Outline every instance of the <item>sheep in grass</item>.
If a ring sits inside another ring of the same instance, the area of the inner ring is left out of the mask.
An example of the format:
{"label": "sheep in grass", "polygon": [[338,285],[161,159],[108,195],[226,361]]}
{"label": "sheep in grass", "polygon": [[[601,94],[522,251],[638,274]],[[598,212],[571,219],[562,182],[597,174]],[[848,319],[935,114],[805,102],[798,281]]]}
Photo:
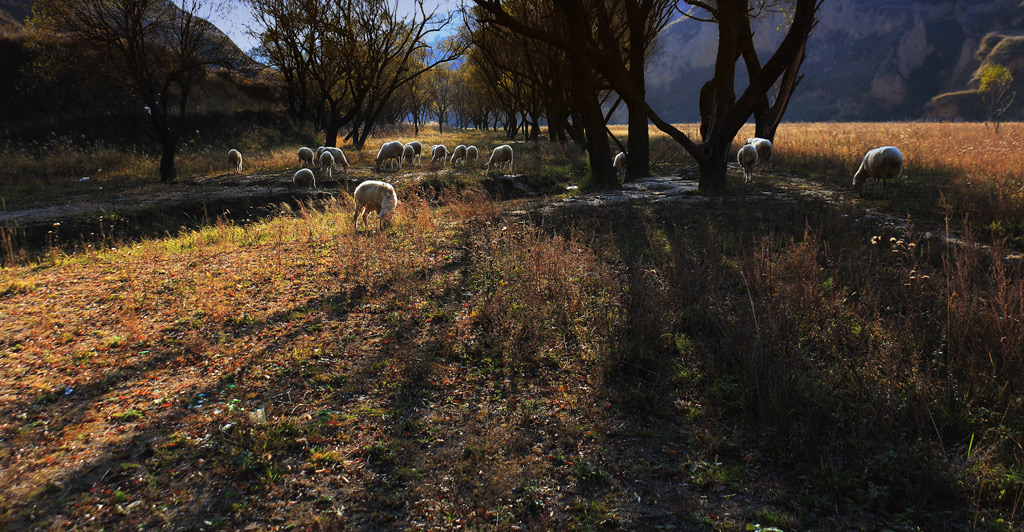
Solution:
{"label": "sheep in grass", "polygon": [[320,154],[319,165],[323,179],[331,179],[332,173],[332,169],[334,165],[334,158],[331,152],[327,150],[325,150]]}
{"label": "sheep in grass", "polygon": [[497,166],[500,172],[502,171],[503,165],[508,164],[508,173],[512,174],[513,155],[513,151],[510,145],[505,144],[495,148],[492,152],[488,162],[484,166],[489,173],[491,166]]}
{"label": "sheep in grass", "polygon": [[431,157],[430,164],[439,163],[442,167],[444,166],[448,156],[448,152],[446,147],[442,144],[443,145],[436,145],[432,146],[431,151]]}
{"label": "sheep in grass", "polygon": [[316,151],[314,157],[314,163],[318,164],[320,159],[321,155],[326,148],[327,147],[321,146],[319,146]]}
{"label": "sheep in grass", "polygon": [[758,137],[754,137],[746,139],[746,143],[755,147],[758,154],[758,166],[769,166],[770,168],[773,160],[773,145],[771,141],[767,139]]}
{"label": "sheep in grass", "polygon": [[303,168],[297,171],[293,177],[293,184],[302,187],[311,188],[315,188],[316,186],[314,173],[308,168]]}
{"label": "sheep in grass", "polygon": [[368,227],[367,217],[370,211],[379,213],[379,229],[383,230],[394,214],[398,203],[397,196],[392,185],[381,181],[370,180],[362,183],[356,188],[353,195],[355,203],[355,210],[353,216],[354,230],[358,230],[358,217],[362,215],[364,227]]}
{"label": "sheep in grass", "polygon": [[737,151],[737,161],[740,165],[744,174],[744,182],[749,183],[753,181],[753,176],[754,170],[758,162],[758,153],[756,148],[750,144],[746,144]]}
{"label": "sheep in grass", "polygon": [[298,158],[300,162],[300,167],[312,167],[314,154],[313,150],[307,147],[303,147],[298,150]]}
{"label": "sheep in grass", "polygon": [[228,153],[228,162],[231,169],[233,173],[237,174],[242,172],[242,156],[240,152],[235,149],[231,149]]}
{"label": "sheep in grass", "polygon": [[463,165],[467,164],[466,163],[467,153],[467,146],[459,144],[453,151],[451,157],[451,163],[454,167],[458,161],[462,161]]}
{"label": "sheep in grass", "polygon": [[874,186],[877,190],[878,180],[882,181],[882,194],[886,194],[887,180],[891,177],[895,185],[901,176],[903,168],[903,156],[897,148],[892,146],[885,146],[869,150],[864,157],[854,176],[853,187],[860,192],[863,192],[865,182],[869,179],[874,179]]}
{"label": "sheep in grass", "polygon": [[478,160],[478,150],[475,146],[471,145],[467,147],[467,161],[471,164],[475,164]]}
{"label": "sheep in grass", "polygon": [[331,153],[335,165],[338,165],[342,167],[342,172],[346,173],[350,166],[348,162],[346,157],[340,148],[334,147],[325,147],[323,151]]}
{"label": "sheep in grass", "polygon": [[402,159],[404,164],[408,165],[413,163],[416,157],[414,148],[410,144],[406,144],[403,149],[403,155]]}
{"label": "sheep in grass", "polygon": [[376,170],[379,172],[382,168],[384,163],[393,160],[397,162],[398,169],[401,169],[401,162],[404,152],[404,147],[402,143],[397,141],[392,141],[382,145],[376,157]]}
{"label": "sheep in grass", "polygon": [[413,158],[415,158],[417,164],[421,164],[422,144],[417,141],[413,141],[406,144],[404,148],[404,157],[407,164],[413,164]]}
{"label": "sheep in grass", "polygon": [[621,152],[615,156],[613,160],[613,166],[616,171],[617,177],[619,182],[623,182],[626,174],[627,166],[627,152]]}

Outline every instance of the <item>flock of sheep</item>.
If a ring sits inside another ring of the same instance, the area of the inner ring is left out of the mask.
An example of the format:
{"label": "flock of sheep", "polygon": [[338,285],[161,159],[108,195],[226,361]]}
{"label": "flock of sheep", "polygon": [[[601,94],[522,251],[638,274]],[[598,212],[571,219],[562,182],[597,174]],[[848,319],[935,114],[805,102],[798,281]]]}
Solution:
{"label": "flock of sheep", "polygon": [[[886,146],[868,150],[854,176],[853,187],[861,192],[868,179],[874,179],[875,188],[880,180],[884,195],[888,179],[898,180],[902,174],[903,160],[901,152],[896,147]],[[352,223],[358,228],[358,218],[361,213],[365,227],[367,224],[366,216],[372,211],[379,214],[379,227],[383,228],[394,212],[398,202],[393,186],[382,181],[370,180],[359,184],[354,193],[356,207]],[[316,187],[316,179],[311,167],[318,166],[323,178],[330,179],[334,169],[340,166],[343,173],[347,173],[350,165],[340,148],[319,146],[315,152],[309,147],[301,147],[297,153],[301,168],[293,175],[293,184],[304,187]],[[379,172],[386,167],[401,169],[402,164],[421,164],[423,145],[416,140],[403,145],[399,140],[382,144],[375,160],[375,169]],[[758,165],[772,165],[773,143],[767,139],[752,136],[737,152],[737,160],[744,174],[744,182],[751,183]],[[444,165],[449,161],[454,166],[461,161],[464,166],[478,161],[478,149],[474,146],[458,145],[450,153],[442,143],[430,148],[430,164]],[[507,163],[508,173],[512,173],[513,151],[511,145],[505,144],[494,149],[484,168],[489,172],[493,165],[502,171]],[[620,181],[625,178],[628,154],[622,151],[613,158],[613,166]],[[234,174],[242,172],[242,155],[238,150],[232,149],[228,152],[228,162]]]}
{"label": "flock of sheep", "polygon": [[[397,196],[393,186],[382,181],[369,180],[359,184],[354,193],[356,207],[353,216],[353,225],[358,228],[358,216],[362,215],[364,227],[367,225],[367,215],[371,212],[376,212],[380,218],[379,226],[382,230],[393,214],[398,203]],[[316,177],[312,169],[315,164],[320,170],[322,178],[330,179],[339,166],[344,174],[351,166],[340,148],[320,146],[315,152],[311,148],[301,147],[297,154],[301,168],[293,175],[293,183],[299,187],[316,188]],[[375,169],[379,172],[386,167],[401,169],[402,164],[421,164],[423,145],[417,141],[406,143],[392,141],[382,145],[375,160]],[[430,163],[444,166],[449,160],[453,166],[461,161],[463,165],[477,162],[480,151],[474,146],[459,145],[450,153],[444,145],[433,145],[430,150],[431,156]],[[506,144],[494,149],[484,167],[488,172],[494,165],[501,171],[507,166],[508,173],[512,173],[513,153],[512,147]],[[231,149],[228,153],[228,162],[233,173],[242,173],[242,155],[237,149]]]}
{"label": "flock of sheep", "polygon": [[[892,146],[885,146],[869,150],[862,160],[861,164],[854,175],[853,188],[862,192],[867,179],[873,179],[875,187],[881,182],[884,195],[887,187],[887,180],[891,178],[895,184],[901,176],[903,168],[903,156],[897,148]],[[737,151],[737,161],[742,169],[745,183],[751,183],[756,169],[760,163],[770,164],[772,160],[773,146],[770,140],[756,137],[746,139],[746,144]],[[616,158],[616,168],[619,162]]]}

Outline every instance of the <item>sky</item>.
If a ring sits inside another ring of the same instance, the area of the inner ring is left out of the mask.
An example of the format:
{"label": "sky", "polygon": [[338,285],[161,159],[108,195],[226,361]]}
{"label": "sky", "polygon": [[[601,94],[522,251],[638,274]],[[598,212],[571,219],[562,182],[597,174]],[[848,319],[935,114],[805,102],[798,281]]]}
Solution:
{"label": "sky", "polygon": [[[241,1],[235,0],[229,0],[218,6],[209,17],[211,21],[234,41],[242,51],[247,52],[256,45],[256,41],[246,33],[250,22],[249,7]],[[443,11],[455,9],[460,5],[460,0],[425,0],[424,4],[427,14],[434,10]],[[414,12],[416,4],[414,0],[398,0],[398,7],[400,12],[410,14]]]}

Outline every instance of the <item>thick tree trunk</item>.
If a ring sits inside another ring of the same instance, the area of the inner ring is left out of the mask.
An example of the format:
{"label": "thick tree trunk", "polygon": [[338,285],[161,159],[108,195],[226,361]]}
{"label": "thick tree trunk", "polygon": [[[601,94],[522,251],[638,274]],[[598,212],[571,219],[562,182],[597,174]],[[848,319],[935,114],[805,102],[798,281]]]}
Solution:
{"label": "thick tree trunk", "polygon": [[166,139],[164,140],[160,166],[160,178],[162,182],[169,183],[174,182],[177,177],[175,165],[175,158],[178,144],[177,139]]}
{"label": "thick tree trunk", "polygon": [[337,136],[343,124],[339,121],[329,121],[324,124],[325,138],[325,146],[330,147],[337,147]]}
{"label": "thick tree trunk", "polygon": [[627,171],[625,180],[628,181],[649,176],[650,146],[648,123],[647,115],[645,109],[637,109],[631,108],[627,105],[628,110]]}
{"label": "thick tree trunk", "polygon": [[713,193],[721,193],[725,191],[726,181],[729,144],[720,142],[708,143],[703,145],[708,151],[706,157],[702,157],[697,159],[699,170],[699,189]]}
{"label": "thick tree trunk", "polygon": [[594,82],[594,76],[589,66],[578,62],[572,65],[571,70],[573,74],[570,89],[573,102],[573,108],[578,109],[585,135],[591,171],[591,187],[598,189],[613,189],[620,187],[612,163],[612,154],[606,134],[607,128],[604,114],[597,96],[598,92]]}

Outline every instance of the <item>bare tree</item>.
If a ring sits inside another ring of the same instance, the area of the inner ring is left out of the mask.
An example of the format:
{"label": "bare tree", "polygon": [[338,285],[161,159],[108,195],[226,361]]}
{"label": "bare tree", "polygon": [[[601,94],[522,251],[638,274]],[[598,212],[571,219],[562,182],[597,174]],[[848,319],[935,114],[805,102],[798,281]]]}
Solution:
{"label": "bare tree", "polygon": [[429,73],[426,83],[426,90],[430,100],[428,107],[438,122],[439,133],[443,133],[443,127],[448,121],[457,95],[458,83],[456,72],[447,66],[443,66],[435,69]]}
{"label": "bare tree", "polygon": [[[409,115],[413,121],[415,134],[419,134],[420,123],[421,125],[429,105],[428,101],[429,97],[427,90],[427,74],[425,74],[414,78],[404,85],[401,90],[404,94],[404,98],[407,103]],[[426,58],[425,55],[419,60],[422,65]]]}
{"label": "bare tree", "polygon": [[[542,42],[523,39],[505,28],[494,25],[469,25],[464,29],[465,37],[473,43],[467,63],[474,73],[485,81],[483,90],[490,93],[492,101],[497,102],[508,118],[506,125],[506,133],[509,138],[514,138],[522,128],[530,139],[536,140],[539,133],[538,124],[542,116],[549,115],[550,93],[555,92],[564,97],[564,53]],[[528,9],[533,6],[523,5]]]}
{"label": "bare tree", "polygon": [[[697,142],[661,118],[647,103],[642,71],[636,67],[639,61],[635,59],[653,26],[648,24],[648,19],[664,20],[666,10],[676,9],[675,2],[661,3],[651,0],[561,0],[552,4],[548,16],[559,20],[562,27],[559,32],[517,17],[499,0],[473,0],[488,13],[485,21],[505,26],[524,36],[543,41],[568,52],[573,59],[570,66],[575,78],[587,68],[600,74],[625,102],[638,132],[641,120],[632,115],[642,108],[646,117],[680,144],[699,164],[701,189],[716,191],[724,190],[728,150],[733,139],[748,117],[766,106],[766,95],[785,73],[794,79],[782,81],[789,94],[780,94],[776,100],[779,119],[789,101],[808,37],[815,24],[815,17],[821,0],[791,0],[786,4],[793,14],[785,38],[764,65],[748,64],[748,72],[752,72],[748,85],[738,97],[735,92],[735,72],[737,63],[752,47],[751,17],[755,15],[748,0],[721,0],[714,2],[687,1],[690,5],[710,10],[705,20],[718,24],[719,36],[714,75],[699,94],[701,114],[701,142]],[[597,162],[591,153],[592,171],[601,175],[599,182],[607,182],[612,174],[610,163]],[[633,43],[629,60],[623,59],[621,42]],[[587,130],[589,148],[596,145]]]}
{"label": "bare tree", "polygon": [[61,34],[109,60],[115,79],[125,87],[131,98],[143,106],[148,114],[149,134],[163,146],[159,172],[162,182],[173,182],[176,178],[175,157],[185,131],[192,91],[207,74],[208,67],[215,65],[229,66],[231,45],[226,36],[218,32],[201,15],[209,15],[210,5],[202,0],[49,0],[37,3],[33,24],[43,30]]}
{"label": "bare tree", "polygon": [[309,24],[310,9],[316,11],[320,5],[306,0],[248,0],[257,28],[262,28],[263,32],[251,29],[247,32],[258,40],[257,53],[275,67],[285,81],[286,95],[290,114],[298,120],[304,120],[313,109],[318,92],[314,90],[313,76],[310,69],[315,67],[317,58],[310,46],[317,38],[318,26]]}
{"label": "bare tree", "polygon": [[[559,66],[567,99],[571,104],[571,112],[575,126],[579,128],[586,144],[591,168],[591,185],[598,188],[615,188],[619,186],[611,162],[611,152],[607,138],[606,117],[602,109],[602,93],[607,91],[607,83],[595,66],[593,58],[576,55],[579,48],[594,40],[590,34],[593,29],[590,14],[579,1],[502,2],[497,0],[475,0],[477,9],[471,12],[477,23],[484,26],[493,25],[503,27],[530,40],[539,41],[563,54],[565,59]],[[525,62],[543,62],[543,54],[532,53],[526,57]],[[509,91],[522,90],[513,85]],[[521,73],[527,74],[529,69],[521,69]]]}
{"label": "bare tree", "polygon": [[[303,76],[316,94],[315,106],[324,132],[326,145],[336,146],[338,133],[346,124],[351,127],[345,138],[351,140],[356,149],[361,149],[378,119],[385,112],[390,98],[401,88],[434,67],[456,60],[462,54],[462,47],[451,45],[433,48],[428,42],[431,35],[443,30],[452,20],[452,16],[426,12],[423,0],[415,0],[415,12],[406,16],[399,15],[398,3],[381,0],[245,0],[250,6],[258,25],[253,31],[264,43],[261,49],[286,50],[287,54],[267,55],[273,66],[288,68],[290,60],[304,66],[295,68],[296,76]],[[285,12],[297,28],[289,31],[281,31],[277,12]]]}

